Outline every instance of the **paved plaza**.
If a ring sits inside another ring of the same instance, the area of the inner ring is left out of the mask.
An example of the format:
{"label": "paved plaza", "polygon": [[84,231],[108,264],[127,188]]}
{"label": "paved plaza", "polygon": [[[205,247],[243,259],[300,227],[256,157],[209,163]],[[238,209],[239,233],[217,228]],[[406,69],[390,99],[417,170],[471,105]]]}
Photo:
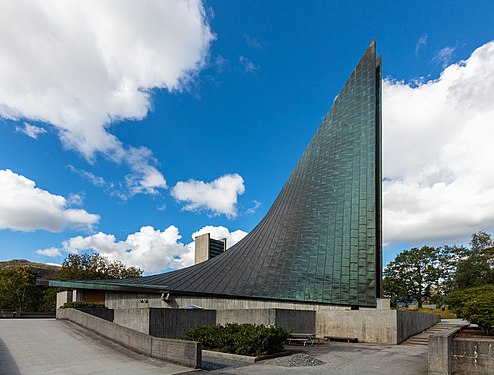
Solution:
{"label": "paved plaza", "polygon": [[274,360],[262,361],[255,364],[235,361],[223,361],[205,357],[203,363],[205,370],[199,371],[142,356],[112,343],[68,321],[57,321],[53,319],[0,319],[0,374],[4,375],[74,374],[107,374],[130,375],[192,373],[253,374],[259,375],[268,374],[327,374],[350,375],[358,374],[379,375],[391,374],[410,375],[427,374],[427,346],[405,345],[394,346],[373,344],[326,342],[314,346],[290,345],[288,349],[307,354],[324,362],[322,365],[310,367],[285,367],[276,365]]}
{"label": "paved plaza", "polygon": [[7,375],[79,375],[88,374],[123,375],[174,374],[190,371],[190,368],[172,364],[142,356],[110,342],[68,321],[58,321],[54,319],[0,319],[0,375]]}

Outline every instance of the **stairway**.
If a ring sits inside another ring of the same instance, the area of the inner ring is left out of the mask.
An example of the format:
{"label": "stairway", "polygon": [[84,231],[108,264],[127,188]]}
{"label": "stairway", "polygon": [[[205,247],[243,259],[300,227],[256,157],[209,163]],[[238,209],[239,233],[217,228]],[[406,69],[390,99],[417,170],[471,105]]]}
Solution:
{"label": "stairway", "polygon": [[428,345],[428,338],[432,335],[440,332],[449,330],[456,327],[462,327],[468,325],[468,322],[455,319],[450,320],[443,320],[430,328],[416,335],[412,336],[400,345]]}

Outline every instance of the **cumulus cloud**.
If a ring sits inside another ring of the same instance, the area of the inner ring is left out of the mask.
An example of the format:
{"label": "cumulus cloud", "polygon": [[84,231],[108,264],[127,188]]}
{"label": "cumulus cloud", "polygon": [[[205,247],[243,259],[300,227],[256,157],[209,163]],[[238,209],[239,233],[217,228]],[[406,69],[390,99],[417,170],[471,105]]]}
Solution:
{"label": "cumulus cloud", "polygon": [[32,125],[24,121],[23,126],[16,126],[16,130],[17,132],[21,132],[34,139],[37,139],[39,135],[44,134],[47,132],[44,128]]}
{"label": "cumulus cloud", "polygon": [[45,256],[52,257],[62,256],[62,253],[58,250],[60,249],[53,247],[49,247],[51,248],[41,249],[40,249],[34,252],[37,254]]}
{"label": "cumulus cloud", "polygon": [[182,202],[186,202],[183,210],[194,211],[200,211],[204,210],[212,212],[215,215],[223,214],[230,218],[237,217],[237,201],[238,195],[242,195],[245,191],[244,180],[239,174],[227,174],[211,182],[196,181],[191,179],[186,182],[179,181],[172,189],[171,194],[176,200]]}
{"label": "cumulus cloud", "polygon": [[94,251],[113,260],[119,260],[128,266],[136,266],[150,273],[154,273],[164,270],[178,269],[193,264],[194,254],[192,249],[179,241],[182,238],[177,227],[171,226],[162,231],[149,226],[143,226],[138,232],[128,235],[124,241],[118,241],[113,234],[107,234],[100,232],[90,236],[84,237],[80,236],[74,237],[62,243],[62,251],[70,253],[77,253],[81,251],[88,250]]}
{"label": "cumulus cloud", "polygon": [[[151,226],[143,226],[138,232],[128,235],[124,241],[120,241],[112,234],[106,234],[101,232],[85,237],[80,236],[74,237],[62,243],[61,249],[53,248],[36,250],[37,254],[54,257],[59,256],[63,253],[78,253],[82,251],[94,251],[113,260],[119,260],[128,266],[135,266],[141,268],[147,273],[155,273],[160,271],[177,269],[192,265],[194,260],[194,242],[186,243],[181,242],[181,236],[177,227],[171,226],[162,231]],[[192,238],[205,233],[211,233],[212,238],[227,238],[227,246],[230,247],[244,237],[247,233],[240,230],[231,232],[225,227],[206,226],[193,234]]]}
{"label": "cumulus cloud", "polygon": [[91,0],[21,0],[17,1],[3,1],[0,21],[0,116],[12,120],[30,119],[50,124],[56,129],[64,147],[76,150],[89,161],[94,161],[98,152],[118,163],[126,163],[132,172],[127,182],[131,193],[156,193],[157,189],[166,187],[166,183],[149,149],[124,145],[110,131],[110,125],[124,119],[139,120],[145,117],[150,109],[152,89],[181,90],[204,64],[213,35],[207,22],[202,2],[198,0],[173,0],[155,1],[109,0],[105,1]]}
{"label": "cumulus cloud", "polygon": [[407,84],[403,82],[385,81],[383,89],[383,210],[384,241],[413,242],[450,239],[465,237],[480,229],[494,227],[494,169],[492,165],[492,141],[494,137],[494,42],[490,42],[479,48],[466,60],[447,67],[437,79],[415,85]]}
{"label": "cumulus cloud", "polygon": [[35,182],[23,176],[6,169],[7,170],[0,170],[0,229],[9,229],[22,231],[47,230],[53,232],[59,232],[68,227],[72,227],[79,228],[83,227],[90,228],[99,221],[99,215],[91,214],[84,210],[71,208],[68,200],[62,196],[58,195],[54,195],[45,190],[36,187]]}
{"label": "cumulus cloud", "polygon": [[[210,233],[210,237],[216,239],[221,239],[226,238],[227,249],[234,245],[246,236],[248,233],[244,231],[240,230],[236,230],[232,232],[227,228],[222,226],[206,226],[198,231],[192,234],[192,239],[198,236],[203,234]],[[192,246],[193,249],[195,245],[193,241],[189,246]]]}

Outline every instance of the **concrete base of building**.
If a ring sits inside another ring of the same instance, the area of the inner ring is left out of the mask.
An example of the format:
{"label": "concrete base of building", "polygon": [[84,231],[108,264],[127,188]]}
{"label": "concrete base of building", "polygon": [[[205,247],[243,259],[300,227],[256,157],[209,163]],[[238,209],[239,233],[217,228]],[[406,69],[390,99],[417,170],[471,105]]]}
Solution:
{"label": "concrete base of building", "polygon": [[408,338],[427,329],[440,321],[440,315],[396,310],[361,310],[357,311],[320,311],[316,312],[316,334],[322,337],[329,336],[356,338],[361,342],[391,344],[395,345],[404,341]]}
{"label": "concrete base of building", "polygon": [[[355,310],[356,306],[329,305],[317,303],[229,298],[191,296],[177,295],[166,295],[147,293],[115,292],[106,291],[105,296],[105,303],[108,308],[115,309],[115,322],[145,333],[150,333],[149,328],[153,325],[149,320],[149,312],[138,311],[152,308],[162,308],[179,309],[183,311],[185,307],[194,306],[203,309],[216,311],[216,322],[222,324],[229,322],[265,324],[274,324],[276,311],[304,311],[313,315],[302,318],[294,318],[295,313],[288,314],[282,321],[286,322],[291,321],[286,328],[293,332],[310,333],[315,333],[318,337],[331,336],[356,338],[362,342],[391,344],[395,345],[404,341],[408,338],[425,330],[440,321],[439,315],[402,311],[390,310],[389,299],[378,299],[376,308],[362,307]],[[312,323],[303,325],[304,320]]]}

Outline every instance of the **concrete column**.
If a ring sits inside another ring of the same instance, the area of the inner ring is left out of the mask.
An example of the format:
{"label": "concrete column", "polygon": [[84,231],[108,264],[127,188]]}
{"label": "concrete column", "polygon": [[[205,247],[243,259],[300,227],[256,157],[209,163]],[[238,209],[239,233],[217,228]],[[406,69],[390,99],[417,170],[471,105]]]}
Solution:
{"label": "concrete column", "polygon": [[205,234],[195,237],[195,255],[194,264],[200,263],[205,261],[209,259],[209,251],[210,235],[209,233],[205,233]]}
{"label": "concrete column", "polygon": [[375,301],[377,302],[376,309],[379,310],[391,310],[390,299],[386,298],[379,298]]}
{"label": "concrete column", "polygon": [[452,375],[452,341],[455,334],[460,328],[459,326],[448,331],[430,336],[428,340],[428,375]]}

